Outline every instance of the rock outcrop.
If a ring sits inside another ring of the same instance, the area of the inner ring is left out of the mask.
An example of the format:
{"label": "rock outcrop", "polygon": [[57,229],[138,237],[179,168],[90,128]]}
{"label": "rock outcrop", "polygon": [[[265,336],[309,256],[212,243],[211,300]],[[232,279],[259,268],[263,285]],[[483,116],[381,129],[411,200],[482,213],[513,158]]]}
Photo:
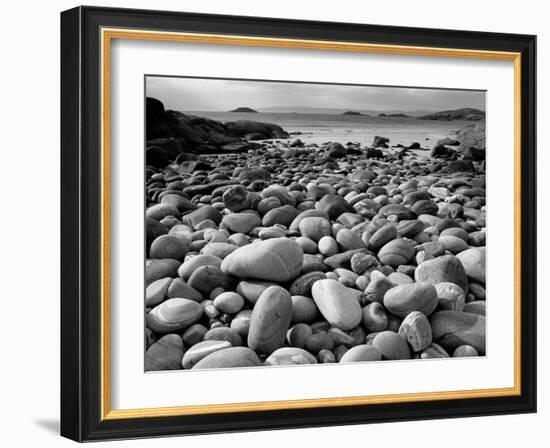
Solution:
{"label": "rock outcrop", "polygon": [[485,112],[478,109],[470,108],[462,108],[458,109],[441,111],[425,115],[419,116],[418,119],[451,121],[452,120],[460,120],[477,121],[485,119]]}
{"label": "rock outcrop", "polygon": [[258,122],[247,120],[240,120],[223,123],[215,120],[185,114],[178,111],[166,110],[162,102],[149,96],[146,100],[146,163],[157,168],[161,168],[177,158],[180,153],[195,153],[200,154],[226,152],[242,152],[258,148],[260,144],[252,143],[249,140],[259,140],[289,137],[288,133],[276,124]]}

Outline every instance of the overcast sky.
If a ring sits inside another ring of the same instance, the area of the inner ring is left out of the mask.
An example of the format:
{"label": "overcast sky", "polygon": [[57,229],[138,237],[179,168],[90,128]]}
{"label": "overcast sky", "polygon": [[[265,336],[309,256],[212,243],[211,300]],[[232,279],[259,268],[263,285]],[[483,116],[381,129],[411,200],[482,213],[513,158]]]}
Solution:
{"label": "overcast sky", "polygon": [[146,95],[161,100],[167,109],[186,111],[228,111],[238,107],[249,107],[256,109],[282,107],[291,111],[297,107],[341,109],[345,110],[412,111],[424,110],[435,111],[468,107],[472,107],[485,110],[485,92],[476,91],[446,90],[391,87],[359,86],[273,82],[181,78],[147,77],[146,84]]}

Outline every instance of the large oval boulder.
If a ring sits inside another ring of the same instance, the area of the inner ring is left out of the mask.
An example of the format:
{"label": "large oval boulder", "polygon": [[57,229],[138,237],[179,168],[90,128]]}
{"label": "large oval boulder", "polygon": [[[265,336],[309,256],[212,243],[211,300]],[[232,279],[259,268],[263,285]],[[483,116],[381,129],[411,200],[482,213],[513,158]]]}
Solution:
{"label": "large oval boulder", "polygon": [[285,282],[294,279],[299,275],[302,268],[303,260],[303,252],[300,246],[294,241],[288,238],[275,238],[253,243],[242,247],[229,254],[223,261],[221,265],[221,270],[227,274],[242,278],[247,278],[279,282]]}
{"label": "large oval boulder", "polygon": [[331,279],[323,279],[314,283],[312,287],[312,296],[319,310],[325,319],[332,325],[343,330],[351,330],[358,326],[362,318],[362,313],[359,301],[360,291],[349,288],[335,280]]}
{"label": "large oval boulder", "polygon": [[261,353],[268,354],[283,346],[287,332],[291,322],[293,308],[290,294],[283,288],[277,286],[273,286],[268,288],[262,293],[254,306],[250,320],[250,325],[248,335],[248,346],[257,352]]}

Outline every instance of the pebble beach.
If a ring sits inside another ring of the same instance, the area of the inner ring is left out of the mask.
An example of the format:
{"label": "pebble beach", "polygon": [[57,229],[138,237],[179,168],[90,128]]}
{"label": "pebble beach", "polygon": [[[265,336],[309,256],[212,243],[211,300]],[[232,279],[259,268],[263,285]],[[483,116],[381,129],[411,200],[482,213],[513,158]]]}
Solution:
{"label": "pebble beach", "polygon": [[239,151],[213,151],[196,155],[179,155],[166,163],[147,163],[145,192],[146,198],[145,371],[363,362],[485,356],[485,214],[485,161],[468,159],[451,147],[460,143],[449,138],[424,151],[422,141],[394,147],[389,139],[377,136],[371,141],[343,141],[309,142],[299,137],[263,139],[251,148],[242,145]]}

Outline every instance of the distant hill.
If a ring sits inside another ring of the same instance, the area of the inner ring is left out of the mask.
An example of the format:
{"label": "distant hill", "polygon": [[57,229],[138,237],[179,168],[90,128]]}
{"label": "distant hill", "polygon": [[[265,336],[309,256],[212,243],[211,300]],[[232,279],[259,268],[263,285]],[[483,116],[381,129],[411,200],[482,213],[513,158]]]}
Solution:
{"label": "distant hill", "polygon": [[342,114],[343,115],[354,116],[358,116],[363,115],[362,113],[355,111],[347,111]]}
{"label": "distant hill", "polygon": [[461,108],[459,109],[442,111],[420,116],[416,118],[428,120],[441,120],[443,121],[460,120],[477,121],[485,119],[485,112],[478,109],[470,108]]}
{"label": "distant hill", "polygon": [[235,109],[230,111],[231,112],[252,113],[258,113],[257,111],[251,108],[247,107],[239,107]]}

